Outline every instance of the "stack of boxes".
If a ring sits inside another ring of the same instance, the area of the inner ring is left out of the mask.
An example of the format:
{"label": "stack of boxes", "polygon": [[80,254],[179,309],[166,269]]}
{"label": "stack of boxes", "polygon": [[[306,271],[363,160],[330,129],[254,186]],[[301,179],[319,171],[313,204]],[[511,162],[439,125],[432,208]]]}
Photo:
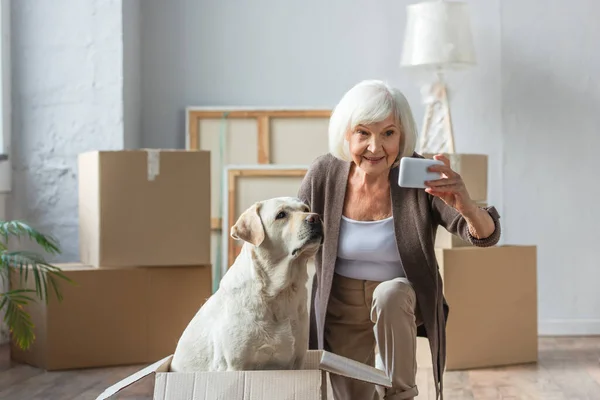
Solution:
{"label": "stack of boxes", "polygon": [[[64,299],[60,304],[52,294],[47,305],[39,302],[28,306],[35,328],[36,340],[28,352],[12,347],[12,359],[49,370],[112,366],[153,362],[172,353],[182,332],[197,311],[211,294],[210,235],[210,153],[206,151],[164,150],[133,150],[129,151],[97,151],[79,154],[79,225],[80,261],[58,265],[76,285],[59,282]],[[26,285],[34,288],[33,276]]]}
{"label": "stack of boxes", "polygon": [[[499,366],[537,361],[537,262],[535,246],[500,245],[486,248],[475,247],[440,227],[437,232],[435,244],[437,258],[444,285],[444,294],[450,306],[450,312],[447,327],[447,370],[458,370]],[[488,156],[476,154],[448,154],[452,169],[460,174],[472,199],[482,206],[487,206],[487,196]],[[431,353],[426,339],[419,337],[417,357],[419,367],[431,366]],[[433,154],[425,154],[426,158],[432,158]]]}

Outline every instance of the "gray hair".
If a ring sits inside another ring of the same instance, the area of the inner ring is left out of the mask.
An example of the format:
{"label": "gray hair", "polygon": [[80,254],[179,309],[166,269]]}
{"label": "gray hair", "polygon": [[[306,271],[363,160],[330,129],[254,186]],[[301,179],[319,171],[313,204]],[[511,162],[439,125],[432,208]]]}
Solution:
{"label": "gray hair", "polygon": [[401,91],[379,80],[364,80],[356,85],[347,92],[334,109],[330,119],[328,131],[329,139],[329,150],[332,155],[339,159],[346,161],[352,160],[346,135],[349,130],[353,130],[357,125],[379,122],[392,115],[401,126],[401,137],[404,143],[395,166],[401,157],[411,157],[414,151],[417,139],[417,130],[411,108],[406,98]]}

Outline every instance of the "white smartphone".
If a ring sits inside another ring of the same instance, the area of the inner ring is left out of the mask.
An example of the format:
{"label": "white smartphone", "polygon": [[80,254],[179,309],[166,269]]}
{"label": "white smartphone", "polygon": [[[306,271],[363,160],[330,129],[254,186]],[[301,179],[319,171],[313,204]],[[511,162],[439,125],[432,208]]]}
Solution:
{"label": "white smartphone", "polygon": [[430,172],[426,169],[433,165],[444,164],[442,161],[431,159],[427,159],[407,157],[403,157],[400,162],[398,181],[398,186],[409,188],[419,188],[424,189],[428,186],[424,185],[426,181],[440,179],[443,175],[438,172]]}

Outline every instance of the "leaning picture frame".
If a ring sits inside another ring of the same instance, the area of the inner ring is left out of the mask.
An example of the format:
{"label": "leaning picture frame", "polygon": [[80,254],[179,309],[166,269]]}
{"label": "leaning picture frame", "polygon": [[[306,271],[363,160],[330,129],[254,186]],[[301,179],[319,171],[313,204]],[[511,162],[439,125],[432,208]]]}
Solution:
{"label": "leaning picture frame", "polygon": [[[252,186],[256,199],[252,199],[252,194],[248,195],[245,201],[250,203],[271,197],[288,196],[296,196],[301,180],[308,170],[308,165],[294,165],[255,164],[251,165],[226,165],[223,171],[225,184],[222,189],[222,197],[224,204],[221,225],[222,234],[221,239],[221,275],[223,276],[235,260],[242,246],[236,246],[238,241],[232,238],[230,232],[238,217],[238,208],[240,192],[238,186],[243,179],[254,179]],[[285,179],[290,179],[290,186],[282,184]]]}

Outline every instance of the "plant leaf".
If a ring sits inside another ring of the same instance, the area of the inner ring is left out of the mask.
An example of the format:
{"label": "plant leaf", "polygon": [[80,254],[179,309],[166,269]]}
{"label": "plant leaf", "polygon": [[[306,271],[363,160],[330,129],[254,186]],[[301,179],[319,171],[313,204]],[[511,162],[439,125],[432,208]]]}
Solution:
{"label": "plant leaf", "polygon": [[0,293],[0,312],[4,309],[5,313],[4,320],[17,344],[20,348],[25,350],[29,348],[35,339],[34,326],[30,315],[25,310],[23,306],[35,300],[26,294],[36,292],[31,289],[19,289],[9,291],[5,293]]}
{"label": "plant leaf", "polygon": [[63,301],[58,285],[59,279],[75,284],[72,280],[62,273],[61,269],[48,263],[42,255],[29,251],[8,251],[9,239],[13,237],[18,240],[25,238],[34,242],[43,248],[45,252],[53,255],[61,253],[58,242],[54,237],[41,233],[24,222],[16,220],[17,221],[0,221],[0,239],[4,239],[0,244],[0,274],[2,282],[10,287],[12,270],[17,271],[22,288],[28,281],[30,271],[35,282],[35,289],[17,289],[4,293],[0,293],[0,311],[5,310],[4,320],[12,333],[13,339],[20,348],[27,349],[32,344],[35,338],[31,316],[25,311],[24,306],[33,301],[35,296],[48,302],[48,285],[51,286],[59,301]]}
{"label": "plant leaf", "polygon": [[59,241],[50,235],[44,234],[41,233],[24,222],[16,220],[11,221],[0,221],[0,234],[4,239],[4,247],[8,246],[8,240],[11,235],[19,239],[25,237],[35,242],[43,248],[48,253],[53,254],[60,254]]}
{"label": "plant leaf", "polygon": [[[35,283],[35,292],[38,298],[48,303],[47,281],[49,281],[56,294],[58,291],[57,282],[55,278],[59,278],[73,284],[74,282],[63,273],[60,268],[47,263],[43,257],[37,253],[26,251],[15,251],[11,252],[6,252],[0,255],[0,264],[8,265],[11,268],[18,270],[20,276],[21,286],[26,281],[28,273],[30,269],[34,277]],[[63,299],[59,292],[57,296],[59,301]]]}

